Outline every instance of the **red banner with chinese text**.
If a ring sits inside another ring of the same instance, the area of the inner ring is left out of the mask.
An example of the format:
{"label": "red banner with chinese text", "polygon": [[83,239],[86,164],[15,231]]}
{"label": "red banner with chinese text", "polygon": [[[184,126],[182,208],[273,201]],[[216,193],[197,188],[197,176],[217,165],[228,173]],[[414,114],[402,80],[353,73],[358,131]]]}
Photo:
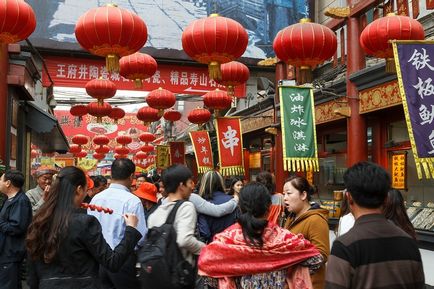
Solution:
{"label": "red banner with chinese text", "polygon": [[243,153],[242,151],[243,147],[241,126],[239,117],[224,117],[216,119],[216,126],[218,145],[219,153],[220,169],[220,173],[224,176],[229,176],[240,175],[244,174],[243,157]]}
{"label": "red banner with chinese text", "polygon": [[178,164],[185,164],[185,146],[184,142],[171,142],[169,143],[170,147],[170,157],[171,165]]}
{"label": "red banner with chinese text", "polygon": [[409,14],[409,9],[408,0],[397,0],[398,15],[408,16]]}
{"label": "red banner with chinese text", "polygon": [[[44,58],[48,69],[49,74],[54,83],[54,86],[67,87],[85,87],[85,84],[92,79],[100,78],[112,80],[116,85],[118,90],[137,90],[134,85],[134,81],[126,79],[121,76],[117,73],[109,73],[105,67],[105,59],[100,60],[80,58],[58,57],[49,56]],[[150,78],[143,80],[143,88],[139,90],[150,91],[162,87],[176,93],[202,95],[217,88],[224,89],[226,88],[208,77],[208,69],[205,67],[158,64],[158,68],[155,74]],[[235,86],[235,96],[242,98],[246,93],[246,85]],[[44,86],[50,86],[50,81],[44,69],[42,78]]]}
{"label": "red banner with chinese text", "polygon": [[426,0],[426,9],[434,9],[434,0]]}
{"label": "red banner with chinese text", "polygon": [[209,136],[208,131],[191,131],[190,134],[191,141],[193,145],[198,171],[200,173],[204,173],[214,168],[213,161],[213,157],[210,139]]}

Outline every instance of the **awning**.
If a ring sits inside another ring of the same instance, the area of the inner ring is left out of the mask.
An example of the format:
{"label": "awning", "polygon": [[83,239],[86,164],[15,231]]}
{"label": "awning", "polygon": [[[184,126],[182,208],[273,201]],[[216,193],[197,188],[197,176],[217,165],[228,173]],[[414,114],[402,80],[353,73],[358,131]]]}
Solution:
{"label": "awning", "polygon": [[27,102],[26,105],[27,114],[26,117],[26,125],[32,129],[32,143],[36,145],[44,153],[53,153],[51,152],[66,153],[69,149],[69,145],[67,140],[55,116],[48,113],[41,109],[31,102]]}

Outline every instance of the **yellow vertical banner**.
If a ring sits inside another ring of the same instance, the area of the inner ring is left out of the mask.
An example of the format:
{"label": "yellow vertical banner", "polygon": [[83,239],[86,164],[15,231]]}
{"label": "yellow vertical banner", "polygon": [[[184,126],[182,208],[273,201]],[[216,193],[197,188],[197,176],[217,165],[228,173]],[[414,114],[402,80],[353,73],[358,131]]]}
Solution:
{"label": "yellow vertical banner", "polygon": [[391,168],[392,182],[392,187],[396,189],[406,189],[406,182],[407,174],[406,170],[407,166],[407,152],[400,152],[398,153],[394,153],[392,156],[391,160],[392,164]]}
{"label": "yellow vertical banner", "polygon": [[157,154],[156,165],[158,169],[164,169],[170,166],[170,146],[168,145],[157,145]]}

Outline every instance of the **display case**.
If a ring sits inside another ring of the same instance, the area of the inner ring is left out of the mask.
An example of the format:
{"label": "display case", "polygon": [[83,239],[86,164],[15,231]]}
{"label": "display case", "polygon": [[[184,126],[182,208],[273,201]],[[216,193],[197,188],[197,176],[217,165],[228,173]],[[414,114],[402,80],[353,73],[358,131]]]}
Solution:
{"label": "display case", "polygon": [[410,204],[407,208],[407,213],[411,222],[416,230],[421,230],[430,232],[434,232],[434,202],[429,202],[425,204],[421,202],[415,201]]}

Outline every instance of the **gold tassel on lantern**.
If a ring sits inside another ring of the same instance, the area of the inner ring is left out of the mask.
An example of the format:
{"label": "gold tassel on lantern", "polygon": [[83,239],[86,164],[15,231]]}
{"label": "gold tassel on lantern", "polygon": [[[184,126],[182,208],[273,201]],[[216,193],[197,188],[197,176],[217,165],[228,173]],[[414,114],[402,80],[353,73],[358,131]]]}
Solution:
{"label": "gold tassel on lantern", "polygon": [[387,58],[386,61],[386,67],[385,71],[388,73],[394,74],[396,73],[396,69],[395,62],[394,58]]}
{"label": "gold tassel on lantern", "polygon": [[218,80],[221,79],[222,76],[220,67],[220,63],[219,63],[216,61],[211,61],[208,66],[209,74],[210,78],[214,80]]}
{"label": "gold tassel on lantern", "polygon": [[108,72],[113,73],[118,73],[120,68],[119,67],[119,56],[114,54],[110,54],[106,56],[106,67]]}
{"label": "gold tassel on lantern", "polygon": [[144,86],[143,85],[142,80],[137,78],[137,79],[134,80],[134,84],[135,88],[140,89]]}

